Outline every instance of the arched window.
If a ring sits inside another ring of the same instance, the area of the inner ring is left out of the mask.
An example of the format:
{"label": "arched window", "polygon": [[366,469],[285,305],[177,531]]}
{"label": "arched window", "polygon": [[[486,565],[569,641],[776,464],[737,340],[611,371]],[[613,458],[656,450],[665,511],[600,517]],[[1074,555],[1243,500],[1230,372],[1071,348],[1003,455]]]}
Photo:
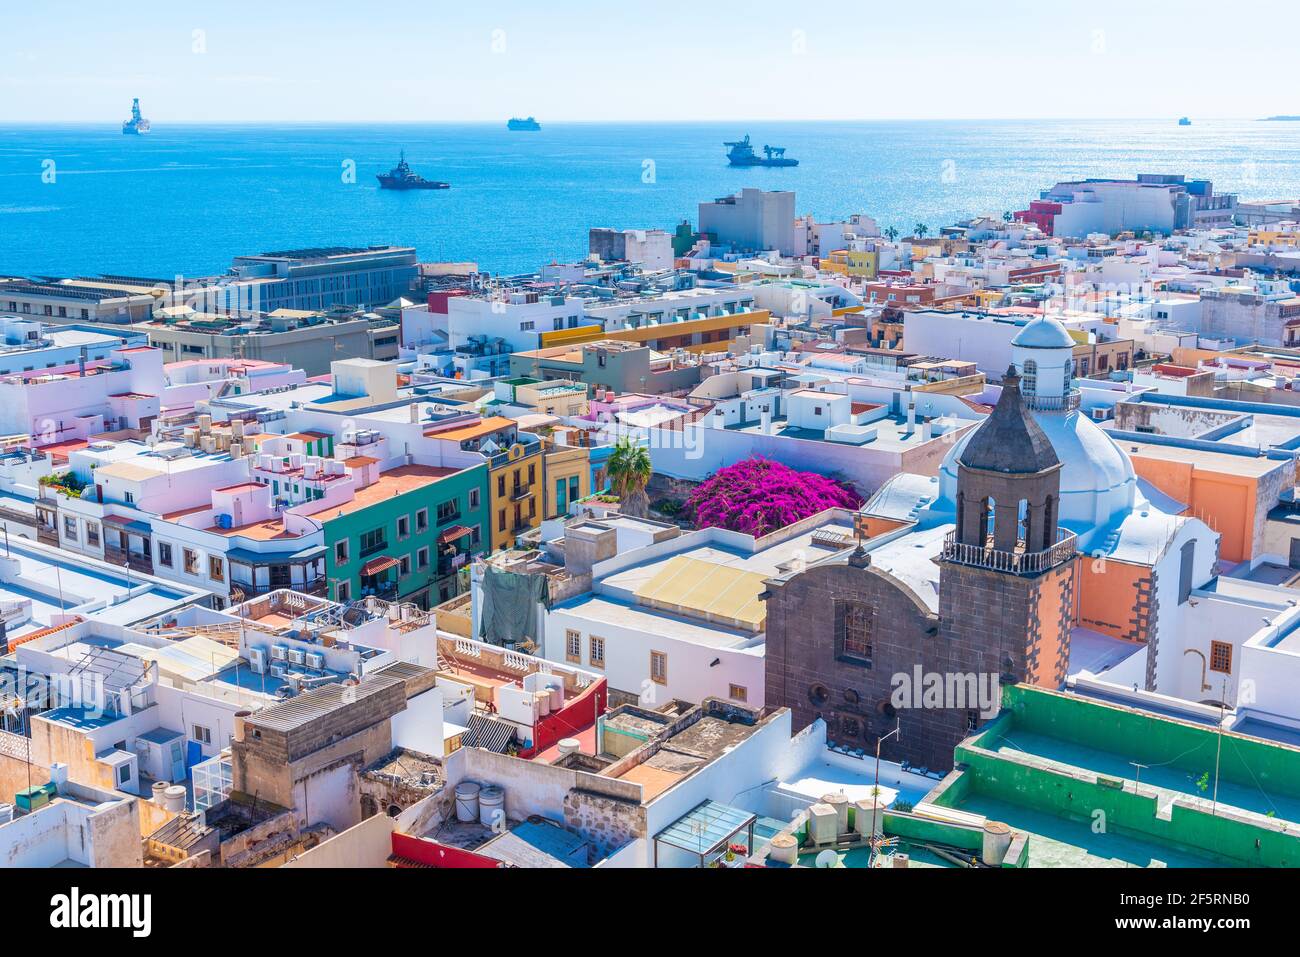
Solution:
{"label": "arched window", "polygon": [[1024,362],[1023,367],[1023,372],[1021,384],[1021,391],[1026,394],[1036,394],[1036,381],[1037,365],[1036,361],[1031,359]]}

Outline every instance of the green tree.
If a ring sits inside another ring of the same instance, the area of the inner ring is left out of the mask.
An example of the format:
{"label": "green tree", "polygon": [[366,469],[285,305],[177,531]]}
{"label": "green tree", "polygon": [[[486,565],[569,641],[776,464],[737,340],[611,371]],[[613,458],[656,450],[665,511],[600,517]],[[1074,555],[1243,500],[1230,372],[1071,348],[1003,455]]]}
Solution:
{"label": "green tree", "polygon": [[892,243],[896,240],[899,234],[899,230],[894,226],[891,225],[884,230],[884,234]]}
{"label": "green tree", "polygon": [[606,466],[606,470],[613,491],[620,497],[621,509],[624,513],[637,517],[645,517],[648,512],[648,501],[646,489],[652,474],[652,465],[648,450],[644,447],[634,443],[626,436],[618,440]]}
{"label": "green tree", "polygon": [[914,228],[914,234],[919,238],[924,238],[929,231],[928,225],[922,222],[918,222]]}
{"label": "green tree", "polygon": [[1014,214],[1010,211],[1005,211],[1003,214],[1003,220],[1008,223],[1012,222],[1014,218]]}

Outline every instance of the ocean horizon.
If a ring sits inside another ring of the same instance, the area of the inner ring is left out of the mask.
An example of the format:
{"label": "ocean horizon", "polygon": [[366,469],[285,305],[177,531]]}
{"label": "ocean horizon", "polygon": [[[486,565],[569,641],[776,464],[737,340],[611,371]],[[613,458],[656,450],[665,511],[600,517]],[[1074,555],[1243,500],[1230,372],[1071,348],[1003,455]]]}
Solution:
{"label": "ocean horizon", "polygon": [[[1216,189],[1254,200],[1300,196],[1300,123],[1196,118],[1185,128],[1174,118],[1143,120],[952,120],[661,122],[547,122],[540,132],[508,132],[502,122],[346,124],[337,123],[231,124],[155,122],[148,136],[122,136],[116,123],[19,125],[0,128],[0,274],[53,276],[104,273],[163,278],[220,274],[235,255],[322,245],[411,244],[425,261],[471,261],[492,272],[515,273],[585,257],[590,227],[673,229],[683,219],[696,223],[698,203],[751,187],[795,190],[797,211],[826,220],[863,212],[906,233],[922,222],[932,231],[969,216],[1019,209],[1061,179],[1159,172],[1211,179]],[[749,133],[754,144],[783,146],[801,165],[782,169],[728,167],[723,143]],[[449,191],[380,191],[375,176],[395,165],[402,149],[416,173],[452,183]]]}

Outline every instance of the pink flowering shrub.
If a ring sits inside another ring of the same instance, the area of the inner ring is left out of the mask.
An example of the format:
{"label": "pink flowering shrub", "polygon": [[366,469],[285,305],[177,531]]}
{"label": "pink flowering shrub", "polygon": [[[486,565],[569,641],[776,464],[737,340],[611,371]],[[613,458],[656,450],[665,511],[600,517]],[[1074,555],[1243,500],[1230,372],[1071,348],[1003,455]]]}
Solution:
{"label": "pink flowering shrub", "polygon": [[855,509],[862,504],[862,498],[851,486],[816,473],[798,471],[780,463],[759,457],[755,457],[721,469],[694,489],[686,503],[686,512],[699,527],[718,526],[758,537],[829,508],[837,507]]}

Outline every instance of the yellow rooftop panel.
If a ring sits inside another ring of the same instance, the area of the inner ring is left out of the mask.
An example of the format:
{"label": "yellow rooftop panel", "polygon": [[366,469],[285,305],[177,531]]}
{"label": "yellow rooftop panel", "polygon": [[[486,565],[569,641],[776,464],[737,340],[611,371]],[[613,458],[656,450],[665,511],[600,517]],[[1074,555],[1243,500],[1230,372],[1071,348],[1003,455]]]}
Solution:
{"label": "yellow rooftop panel", "polygon": [[758,597],[764,590],[765,574],[680,555],[672,558],[645,584],[635,591],[640,602],[667,610],[676,611],[752,631],[762,631],[765,626],[765,603]]}

